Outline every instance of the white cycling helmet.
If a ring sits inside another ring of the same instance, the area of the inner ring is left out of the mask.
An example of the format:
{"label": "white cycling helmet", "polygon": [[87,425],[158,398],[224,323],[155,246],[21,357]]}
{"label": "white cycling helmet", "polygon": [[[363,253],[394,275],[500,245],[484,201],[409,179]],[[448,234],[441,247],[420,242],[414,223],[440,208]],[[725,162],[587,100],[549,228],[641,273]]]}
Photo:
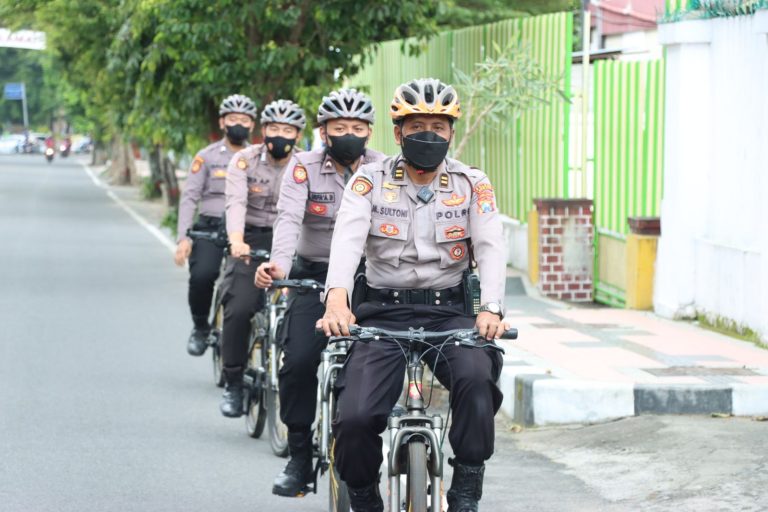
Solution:
{"label": "white cycling helmet", "polygon": [[221,103],[219,109],[219,116],[221,117],[231,113],[235,113],[246,114],[255,120],[257,116],[257,110],[255,104],[249,97],[238,94],[227,96]]}
{"label": "white cycling helmet", "polygon": [[330,120],[339,118],[360,119],[370,124],[374,124],[375,116],[375,110],[371,100],[367,95],[354,89],[341,89],[333,92],[324,97],[319,107],[317,118],[318,123],[323,124]]}
{"label": "white cycling helmet", "polygon": [[261,126],[271,123],[283,123],[293,126],[302,131],[306,125],[306,120],[303,109],[295,103],[289,100],[281,99],[268,103],[261,114]]}

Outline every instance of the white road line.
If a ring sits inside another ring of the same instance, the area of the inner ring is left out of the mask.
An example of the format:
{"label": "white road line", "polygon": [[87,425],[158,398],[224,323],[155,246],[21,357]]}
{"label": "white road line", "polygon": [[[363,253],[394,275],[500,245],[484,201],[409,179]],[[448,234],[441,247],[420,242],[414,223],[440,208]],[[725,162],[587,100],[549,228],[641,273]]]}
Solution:
{"label": "white road line", "polygon": [[94,174],[90,168],[83,164],[83,169],[93,182],[95,186],[105,190],[107,195],[114,201],[136,221],[140,225],[148,231],[164,246],[174,255],[176,251],[176,246],[164,233],[155,226],[151,224],[120,198],[104,183]]}

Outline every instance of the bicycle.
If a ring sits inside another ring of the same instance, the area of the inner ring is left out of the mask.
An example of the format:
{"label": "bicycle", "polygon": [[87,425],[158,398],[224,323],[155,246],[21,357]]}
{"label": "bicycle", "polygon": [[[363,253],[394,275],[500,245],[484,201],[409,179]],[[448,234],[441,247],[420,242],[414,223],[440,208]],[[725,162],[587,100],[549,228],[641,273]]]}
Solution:
{"label": "bicycle", "polygon": [[[219,387],[224,387],[223,362],[221,355],[221,344],[224,312],[222,303],[224,292],[221,285],[224,278],[229,244],[226,232],[222,229],[211,231],[194,230],[190,229],[186,232],[188,237],[193,240],[207,240],[225,249],[225,256],[222,260],[219,275],[216,281],[211,319],[210,321],[211,329],[208,339],[208,345],[211,349],[213,366],[214,383]],[[270,257],[270,252],[262,249],[255,249],[250,251],[249,258],[259,261],[268,261]],[[251,331],[253,334],[253,318]]]}
{"label": "bicycle", "polygon": [[267,297],[265,307],[254,315],[252,322],[252,334],[249,351],[249,363],[245,375],[247,393],[246,416],[246,430],[251,437],[258,438],[263,431],[265,420],[268,425],[271,447],[274,454],[283,458],[288,455],[287,428],[280,420],[278,386],[278,375],[282,359],[281,333],[287,306],[287,289],[295,289],[299,292],[322,289],[324,285],[312,279],[285,279],[274,281]]}
{"label": "bicycle", "polygon": [[[389,511],[394,512],[404,510],[408,512],[439,512],[442,507],[443,448],[445,431],[441,414],[428,415],[422,391],[422,382],[425,362],[424,355],[435,348],[440,355],[442,347],[449,343],[504,352],[503,348],[489,342],[479,335],[476,329],[460,329],[442,332],[427,332],[423,328],[404,331],[392,331],[371,327],[350,326],[350,336],[331,337],[329,343],[337,343],[341,341],[366,343],[384,341],[396,343],[400,346],[407,361],[408,384],[405,408],[395,408],[389,417],[387,427],[390,439],[390,448],[387,460]],[[517,339],[517,329],[510,329],[502,334],[501,339]],[[401,503],[401,475],[405,476],[405,500]]]}

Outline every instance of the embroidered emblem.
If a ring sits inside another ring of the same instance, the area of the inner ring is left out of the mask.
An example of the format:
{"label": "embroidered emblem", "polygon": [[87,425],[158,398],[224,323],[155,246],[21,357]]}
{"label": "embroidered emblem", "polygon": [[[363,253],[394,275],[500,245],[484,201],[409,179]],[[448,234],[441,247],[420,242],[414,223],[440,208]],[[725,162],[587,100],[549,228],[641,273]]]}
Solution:
{"label": "embroidered emblem", "polygon": [[474,190],[477,195],[477,211],[481,214],[494,212],[496,210],[495,203],[495,199],[493,187],[490,183],[482,183],[475,186]]}
{"label": "embroidered emblem", "polygon": [[383,198],[385,202],[393,203],[399,201],[399,191],[389,191],[383,193]]}
{"label": "embroidered emblem", "polygon": [[444,233],[446,238],[450,240],[455,240],[464,238],[466,233],[465,229],[463,227],[456,225],[450,227],[445,229]]}
{"label": "embroidered emblem", "polygon": [[319,215],[324,215],[326,214],[328,209],[327,205],[319,203],[314,202],[310,202],[309,205],[309,211],[314,214]]}
{"label": "embroidered emblem", "polygon": [[254,185],[253,185],[249,187],[250,194],[251,193],[257,194],[263,192],[263,190],[261,187]]}
{"label": "embroidered emblem", "polygon": [[353,191],[359,195],[364,196],[372,190],[373,186],[372,182],[367,178],[363,176],[358,176],[353,183],[351,187]]}
{"label": "embroidered emblem", "polygon": [[449,184],[449,177],[447,174],[443,173],[440,176],[440,187],[447,187]]}
{"label": "embroidered emblem", "polygon": [[379,231],[387,236],[395,236],[399,234],[400,232],[398,227],[392,224],[382,224],[379,229]]}
{"label": "embroidered emblem", "polygon": [[307,171],[305,167],[301,164],[297,164],[294,168],[293,173],[293,178],[295,183],[299,184],[303,183],[307,181]]}
{"label": "embroidered emblem", "polygon": [[404,169],[399,167],[394,170],[393,175],[393,180],[396,181],[403,181],[404,179]]}
{"label": "embroidered emblem", "polygon": [[445,199],[441,202],[445,205],[451,207],[458,206],[464,203],[466,199],[466,196],[458,196],[457,194],[453,193],[449,199]]}
{"label": "embroidered emblem", "polygon": [[242,170],[246,170],[247,166],[247,160],[246,162],[245,158],[239,158],[236,165],[237,165],[238,168]]}
{"label": "embroidered emblem", "polygon": [[460,260],[464,257],[465,251],[465,245],[460,243],[455,245],[449,250],[450,256],[453,260]]}
{"label": "embroidered emblem", "polygon": [[204,162],[204,159],[199,156],[196,156],[193,161],[193,162],[191,166],[191,172],[194,174],[200,171],[201,167]]}
{"label": "embroidered emblem", "polygon": [[213,177],[218,178],[222,178],[226,177],[226,170],[221,168],[219,168],[213,171]]}

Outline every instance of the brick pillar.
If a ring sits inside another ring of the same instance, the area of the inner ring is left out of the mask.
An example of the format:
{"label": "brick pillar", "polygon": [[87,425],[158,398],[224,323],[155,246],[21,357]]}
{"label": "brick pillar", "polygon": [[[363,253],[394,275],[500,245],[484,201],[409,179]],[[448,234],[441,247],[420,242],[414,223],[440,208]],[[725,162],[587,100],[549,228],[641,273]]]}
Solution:
{"label": "brick pillar", "polygon": [[579,302],[591,302],[593,298],[593,233],[592,200],[584,199],[536,199],[534,202],[538,213],[539,267],[538,289],[544,295],[555,299]]}

